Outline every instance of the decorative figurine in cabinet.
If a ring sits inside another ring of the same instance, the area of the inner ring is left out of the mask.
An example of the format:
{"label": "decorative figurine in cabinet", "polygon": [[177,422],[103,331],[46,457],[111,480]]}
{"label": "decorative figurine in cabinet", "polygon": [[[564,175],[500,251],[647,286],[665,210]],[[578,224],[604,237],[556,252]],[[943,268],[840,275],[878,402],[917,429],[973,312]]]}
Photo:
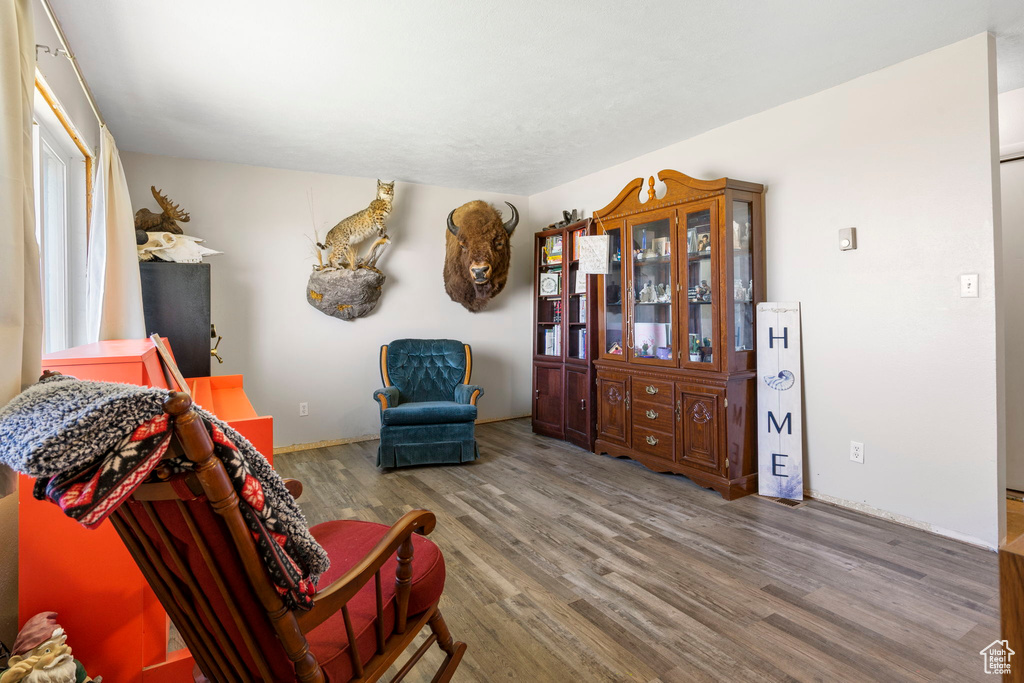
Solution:
{"label": "decorative figurine in cabinet", "polygon": [[633,458],[653,470],[683,474],[730,500],[757,491],[755,309],[765,296],[765,235],[762,185],[723,178],[707,182],[666,169],[657,175],[667,187],[664,197],[656,198],[653,176],[647,181],[646,200],[641,202],[644,178],[632,180],[611,203],[593,214],[598,233],[610,236],[608,275],[598,276],[598,347],[596,356],[597,430],[595,452]]}
{"label": "decorative figurine in cabinet", "polygon": [[579,273],[579,238],[594,234],[592,219],[585,219],[561,228],[554,228],[538,232],[535,237],[535,282],[533,387],[534,393],[532,424],[535,433],[565,440],[592,451],[595,437],[593,361],[594,357],[596,326],[596,298],[590,287],[597,278]]}

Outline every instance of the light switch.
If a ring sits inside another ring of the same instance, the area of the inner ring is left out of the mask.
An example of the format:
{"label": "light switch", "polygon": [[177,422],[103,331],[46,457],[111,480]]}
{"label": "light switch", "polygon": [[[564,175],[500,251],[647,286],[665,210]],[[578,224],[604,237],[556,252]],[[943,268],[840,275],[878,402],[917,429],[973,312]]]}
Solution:
{"label": "light switch", "polygon": [[844,251],[849,250],[853,250],[857,248],[856,241],[856,228],[850,227],[852,228],[839,229],[839,248]]}
{"label": "light switch", "polygon": [[960,298],[976,298],[979,296],[978,291],[979,274],[961,274],[960,289]]}

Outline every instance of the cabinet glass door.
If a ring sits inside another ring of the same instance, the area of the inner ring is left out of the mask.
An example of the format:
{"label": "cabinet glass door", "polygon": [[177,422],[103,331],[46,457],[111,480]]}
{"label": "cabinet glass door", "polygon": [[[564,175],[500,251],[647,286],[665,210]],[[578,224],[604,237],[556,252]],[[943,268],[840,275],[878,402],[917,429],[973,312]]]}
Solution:
{"label": "cabinet glass door", "polygon": [[571,231],[567,231],[568,253],[565,271],[567,275],[565,286],[567,297],[567,306],[566,313],[568,320],[567,359],[589,360],[588,322],[587,318],[588,308],[587,275],[580,273],[579,239],[587,235],[587,226]]}
{"label": "cabinet glass door", "polygon": [[683,275],[686,289],[687,333],[685,356],[690,367],[718,367],[716,360],[717,329],[718,285],[715,274],[718,245],[715,204],[706,204],[700,208],[695,208],[685,213],[683,223],[685,238],[686,256]]}
{"label": "cabinet glass door", "polygon": [[609,236],[609,262],[607,274],[603,276],[603,309],[602,314],[604,318],[602,345],[602,356],[623,359],[625,346],[623,337],[625,285],[622,265],[623,253],[620,227],[603,231]]}
{"label": "cabinet glass door", "polygon": [[537,271],[535,313],[536,317],[535,344],[535,358],[551,360],[561,360],[563,356],[562,342],[563,338],[562,328],[564,279],[563,272],[563,236],[562,232],[549,231],[538,234],[536,249],[538,262]]}
{"label": "cabinet glass door", "polygon": [[653,221],[630,226],[631,250],[631,322],[632,326],[630,338],[631,357],[635,360],[666,365],[675,365],[672,297],[674,288],[671,248],[672,216]]}
{"label": "cabinet glass door", "polygon": [[734,347],[737,352],[754,350],[754,291],[752,223],[752,204],[748,201],[733,200],[732,205],[731,241],[734,309],[733,315],[734,327]]}

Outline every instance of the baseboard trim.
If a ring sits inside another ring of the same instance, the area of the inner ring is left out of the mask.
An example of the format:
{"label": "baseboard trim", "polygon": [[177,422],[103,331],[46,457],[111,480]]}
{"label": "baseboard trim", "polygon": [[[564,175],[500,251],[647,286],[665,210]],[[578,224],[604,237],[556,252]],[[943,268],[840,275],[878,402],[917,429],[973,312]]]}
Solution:
{"label": "baseboard trim", "polygon": [[[273,454],[276,455],[301,451],[355,443],[379,439],[379,434],[368,434],[360,436],[347,438],[296,444],[273,448]],[[528,413],[527,415],[482,419],[476,421],[476,424],[483,424],[532,417]]]}
{"label": "baseboard trim", "polygon": [[932,534],[952,539],[973,546],[994,551],[998,548],[976,537],[940,527],[902,515],[876,508],[867,504],[848,500],[807,489],[805,495],[816,500],[896,523],[905,526],[925,531]]}
{"label": "baseboard trim", "polygon": [[300,451],[341,445],[379,439],[377,433],[355,437],[340,439],[326,440],[315,442],[295,444],[287,446],[275,447],[273,451],[274,455],[283,454]]}
{"label": "baseboard trim", "polygon": [[524,415],[505,417],[482,419],[476,420],[476,424],[483,424],[496,422],[513,420],[526,418],[530,418],[531,414]]}

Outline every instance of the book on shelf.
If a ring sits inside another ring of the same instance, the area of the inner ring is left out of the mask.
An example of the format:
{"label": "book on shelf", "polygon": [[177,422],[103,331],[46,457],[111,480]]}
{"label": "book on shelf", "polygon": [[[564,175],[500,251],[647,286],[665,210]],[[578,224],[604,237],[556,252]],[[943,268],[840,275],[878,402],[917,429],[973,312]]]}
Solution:
{"label": "book on shelf", "polygon": [[577,331],[578,337],[577,357],[580,359],[587,359],[587,348],[586,344],[587,336],[587,332],[586,328],[582,328]]}
{"label": "book on shelf", "polygon": [[580,229],[572,232],[572,249],[571,258],[574,260],[579,260],[580,256],[579,245],[579,241],[582,236],[585,236],[586,230],[584,229]]}
{"label": "book on shelf", "polygon": [[587,323],[587,297],[585,294],[579,297],[579,311],[578,318],[580,323]]}
{"label": "book on shelf", "polygon": [[561,323],[562,313],[562,304],[561,300],[554,301],[554,315],[553,322],[557,323]]}
{"label": "book on shelf", "polygon": [[576,270],[575,286],[574,293],[581,293],[586,292],[587,274]]}
{"label": "book on shelf", "polygon": [[562,237],[559,235],[547,237],[543,251],[543,264],[560,264],[562,261]]}
{"label": "book on shelf", "polygon": [[549,328],[545,328],[544,333],[544,355],[554,356],[561,354],[561,337],[560,330],[561,326],[557,324]]}

